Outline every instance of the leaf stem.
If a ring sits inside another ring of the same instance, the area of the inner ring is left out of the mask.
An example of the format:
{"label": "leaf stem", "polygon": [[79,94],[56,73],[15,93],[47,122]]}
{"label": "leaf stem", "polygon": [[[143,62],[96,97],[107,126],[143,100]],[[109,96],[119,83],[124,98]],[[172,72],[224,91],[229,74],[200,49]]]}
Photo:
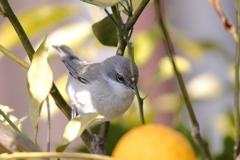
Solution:
{"label": "leaf stem", "polygon": [[4,47],[1,45],[0,46],[0,51],[7,56],[13,60],[20,65],[26,69],[28,69],[30,65],[26,62],[15,55],[8,50]]}
{"label": "leaf stem", "polygon": [[[240,54],[240,44],[238,40],[236,47],[236,51],[235,66],[235,81],[234,94],[235,112],[234,110],[235,116],[235,121],[236,137],[234,151],[235,149],[235,157],[237,157],[239,155],[240,151],[240,123],[239,106],[239,72]],[[238,39],[240,39],[240,1],[238,1],[237,18],[237,23],[238,29],[237,31]]]}
{"label": "leaf stem", "polygon": [[193,136],[196,140],[201,148],[202,151],[205,157],[205,159],[210,160],[211,160],[211,155],[209,151],[207,143],[204,141],[200,134],[200,128],[194,112],[189,98],[188,93],[185,86],[182,76],[179,71],[175,63],[174,57],[175,55],[175,51],[171,40],[166,27],[162,16],[161,11],[162,6],[160,5],[164,2],[159,0],[154,0],[155,12],[156,12],[157,20],[159,24],[159,27],[162,31],[164,39],[163,42],[168,55],[172,64],[176,78],[186,106],[190,119],[193,132]]}

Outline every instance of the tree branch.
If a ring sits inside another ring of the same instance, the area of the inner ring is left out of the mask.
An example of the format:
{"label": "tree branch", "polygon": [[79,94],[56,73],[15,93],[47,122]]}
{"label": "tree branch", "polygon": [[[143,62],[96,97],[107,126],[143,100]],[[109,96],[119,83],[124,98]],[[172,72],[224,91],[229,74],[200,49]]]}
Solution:
{"label": "tree branch", "polygon": [[150,1],[151,0],[142,0],[142,1],[132,16],[132,17],[129,18],[126,24],[127,28],[130,29],[134,26],[139,17],[144,9]]}
{"label": "tree branch", "polygon": [[[235,157],[239,156],[240,152],[240,121],[239,104],[239,72],[240,54],[240,44],[238,39],[237,43],[236,47],[235,70],[235,81],[234,94],[235,112],[234,110],[235,118],[235,123],[236,137],[234,151],[235,149]],[[237,18],[237,26],[238,30],[237,31],[238,38],[239,40],[240,38],[240,1],[238,1]]]}
{"label": "tree branch", "polygon": [[195,138],[199,145],[206,159],[207,160],[211,160],[211,157],[210,152],[209,152],[207,143],[203,140],[200,134],[200,128],[194,112],[189,98],[188,93],[185,86],[182,76],[177,67],[174,59],[175,53],[175,51],[171,40],[164,22],[161,11],[161,4],[164,2],[159,0],[154,0],[154,3],[157,20],[159,27],[162,31],[163,35],[163,42],[168,55],[172,64],[175,75],[184,101],[187,108],[188,113],[190,118],[193,134],[194,139]]}

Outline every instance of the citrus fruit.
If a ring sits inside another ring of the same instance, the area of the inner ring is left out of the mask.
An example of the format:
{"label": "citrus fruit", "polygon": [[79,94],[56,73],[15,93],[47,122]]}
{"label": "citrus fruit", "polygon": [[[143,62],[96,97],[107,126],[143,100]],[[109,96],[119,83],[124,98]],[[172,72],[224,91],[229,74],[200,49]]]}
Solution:
{"label": "citrus fruit", "polygon": [[132,129],[125,134],[119,141],[114,149],[112,156],[117,160],[195,160],[197,159],[193,149],[191,145],[185,137],[180,133],[166,126],[157,124],[147,124]]}

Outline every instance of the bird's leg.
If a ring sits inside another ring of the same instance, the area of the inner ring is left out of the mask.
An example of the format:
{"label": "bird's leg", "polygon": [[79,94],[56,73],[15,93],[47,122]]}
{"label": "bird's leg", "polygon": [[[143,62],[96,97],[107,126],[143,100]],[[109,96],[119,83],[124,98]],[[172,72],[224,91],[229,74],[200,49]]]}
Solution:
{"label": "bird's leg", "polygon": [[100,127],[99,134],[97,135],[94,134],[93,139],[91,151],[91,153],[96,154],[106,155],[105,154],[105,149],[108,133],[108,131],[110,123],[109,121],[105,121],[107,122],[103,122]]}
{"label": "bird's leg", "polygon": [[71,106],[72,111],[71,112],[71,119],[72,119],[79,115],[78,112],[78,111],[77,107],[75,103],[72,103]]}

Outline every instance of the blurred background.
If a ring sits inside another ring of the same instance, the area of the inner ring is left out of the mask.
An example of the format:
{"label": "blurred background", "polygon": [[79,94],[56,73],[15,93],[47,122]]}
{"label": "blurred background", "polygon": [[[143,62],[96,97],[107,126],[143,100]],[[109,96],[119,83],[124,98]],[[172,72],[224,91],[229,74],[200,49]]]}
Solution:
{"label": "blurred background", "polygon": [[[234,94],[234,66],[236,47],[231,35],[226,32],[217,14],[207,1],[191,1],[167,0],[165,4],[165,14],[167,25],[177,53],[176,59],[178,67],[182,73],[198,120],[203,137],[209,142],[210,148],[216,159],[222,159],[232,155],[234,133],[233,118]],[[104,46],[95,38],[92,32],[91,25],[106,16],[103,9],[75,0],[61,1],[48,0],[36,1],[25,0],[14,1],[9,2],[24,28],[31,42],[36,49],[45,37],[49,36],[52,45],[65,44],[72,48],[78,55],[82,59],[93,62],[97,62],[115,54],[117,48]],[[182,102],[171,66],[165,53],[161,38],[161,34],[156,26],[154,8],[151,2],[145,9],[134,27],[132,39],[135,48],[135,60],[140,69],[140,78],[138,84],[141,90],[142,97],[148,96],[144,102],[145,116],[147,123],[159,123],[171,126],[181,131],[194,143],[190,137],[190,126],[188,115]],[[15,111],[11,113],[18,118],[28,115],[29,101],[26,76],[26,70],[4,55],[0,53],[0,104],[8,106]],[[109,143],[113,143],[108,151],[110,155],[111,149],[122,134],[132,127],[140,125],[140,120],[136,101],[132,106],[124,116],[112,122],[110,132]],[[14,54],[27,61],[26,53],[7,18],[0,17],[0,43]],[[60,144],[64,128],[68,121],[66,117],[55,106],[52,100],[51,111],[51,140],[52,152],[58,144]],[[49,62],[54,74],[54,80],[64,96],[69,100],[64,90],[66,81],[66,70],[60,59],[52,49],[50,49]],[[44,106],[43,109],[39,129],[38,141],[42,149],[46,149],[47,114]],[[236,25],[236,0],[222,1],[223,8],[230,22]],[[34,130],[28,118],[23,123],[23,127],[29,137],[33,138]],[[69,147],[77,150],[80,139]],[[136,7],[140,0],[133,0]],[[117,130],[120,135],[115,135]]]}

